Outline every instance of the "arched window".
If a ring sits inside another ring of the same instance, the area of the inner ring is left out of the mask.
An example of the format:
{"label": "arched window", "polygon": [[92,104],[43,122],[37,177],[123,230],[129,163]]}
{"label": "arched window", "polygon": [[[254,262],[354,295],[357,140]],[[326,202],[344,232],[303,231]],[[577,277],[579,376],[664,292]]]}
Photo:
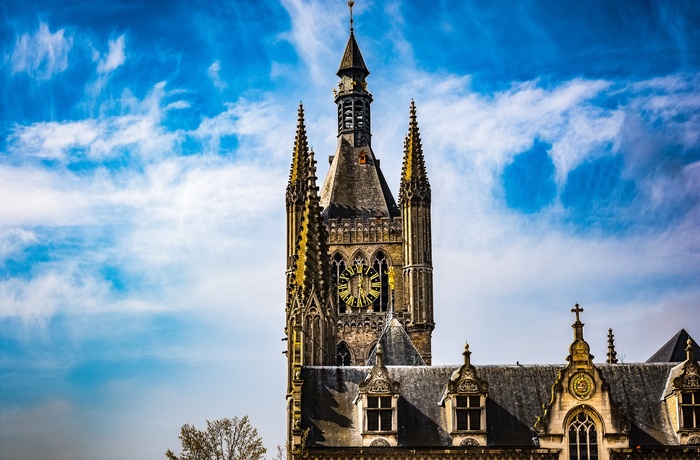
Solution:
{"label": "arched window", "polygon": [[587,412],[579,412],[570,423],[569,430],[569,460],[598,460],[598,448],[597,433],[595,424]]}
{"label": "arched window", "polygon": [[338,306],[338,313],[345,313],[347,310],[347,305],[343,302],[338,293],[337,286],[337,282],[340,275],[345,269],[346,265],[341,254],[337,253],[333,258],[331,265],[331,273],[333,288],[335,290],[336,302]]}
{"label": "arched window", "polygon": [[373,311],[378,312],[382,312],[387,310],[389,295],[388,270],[388,262],[383,252],[379,251],[376,255],[373,264],[373,269],[380,274],[381,288],[381,294],[375,301],[373,305]]}
{"label": "arched window", "polygon": [[337,347],[337,366],[350,366],[351,362],[351,356],[349,348],[345,342],[340,342]]}

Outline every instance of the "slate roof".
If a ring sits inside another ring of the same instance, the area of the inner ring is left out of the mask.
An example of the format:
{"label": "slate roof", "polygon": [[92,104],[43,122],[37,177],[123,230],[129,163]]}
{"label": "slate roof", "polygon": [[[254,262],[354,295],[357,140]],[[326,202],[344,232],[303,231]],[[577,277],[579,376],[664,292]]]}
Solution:
{"label": "slate roof", "polygon": [[[488,445],[494,447],[535,447],[532,428],[541,411],[542,404],[549,402],[552,386],[564,365],[527,365],[523,366],[476,366],[478,376],[489,384],[486,412],[488,431]],[[306,367],[303,372],[304,385],[302,395],[302,427],[311,429],[308,441],[310,446],[361,446],[361,421],[354,400],[358,392],[358,384],[364,380],[371,367]],[[631,422],[630,441],[632,446],[677,445],[665,406],[661,400],[669,373],[675,365],[669,363],[635,364],[597,364],[610,387],[612,398]],[[398,433],[399,445],[413,447],[450,446],[450,437],[447,431],[445,408],[437,404],[449,378],[459,366],[387,366],[391,377],[401,383],[401,393],[398,403]]]}
{"label": "slate roof", "polygon": [[647,363],[658,362],[681,362],[685,361],[687,356],[685,350],[687,346],[687,340],[690,339],[694,350],[695,356],[700,356],[700,348],[695,340],[692,339],[685,329],[682,329],[676,334],[653,355],[646,361]]}
{"label": "slate roof", "polygon": [[[321,205],[324,209],[322,213],[325,219],[338,218],[400,217],[400,212],[393,197],[379,166],[379,162],[369,146],[353,147],[345,138],[341,137],[334,157],[321,190]],[[367,164],[358,164],[357,157],[363,149],[368,156]]]}
{"label": "slate roof", "polygon": [[[382,344],[383,355],[382,362],[388,366],[411,366],[426,365],[423,359],[408,335],[403,325],[396,318],[392,318],[383,329],[377,343]],[[373,366],[376,362],[376,346],[367,361],[367,366]]]}
{"label": "slate roof", "polygon": [[356,70],[361,72],[366,78],[370,73],[366,66],[353,32],[351,30],[351,33],[343,55],[337,75],[341,77],[345,70]]}

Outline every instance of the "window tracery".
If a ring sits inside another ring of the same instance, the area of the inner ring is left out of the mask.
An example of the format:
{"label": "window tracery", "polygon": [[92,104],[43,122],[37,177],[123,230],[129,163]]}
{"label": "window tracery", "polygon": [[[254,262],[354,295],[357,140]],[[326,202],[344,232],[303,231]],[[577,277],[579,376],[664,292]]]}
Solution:
{"label": "window tracery", "polygon": [[569,460],[598,460],[598,443],[596,426],[593,420],[587,412],[581,411],[574,417],[569,426]]}

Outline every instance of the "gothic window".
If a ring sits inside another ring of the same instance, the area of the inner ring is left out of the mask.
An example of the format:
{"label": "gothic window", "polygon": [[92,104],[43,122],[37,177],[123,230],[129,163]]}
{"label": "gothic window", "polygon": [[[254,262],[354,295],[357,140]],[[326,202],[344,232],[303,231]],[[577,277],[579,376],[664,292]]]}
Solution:
{"label": "gothic window", "polygon": [[381,287],[381,294],[375,301],[373,305],[373,311],[378,312],[382,312],[387,310],[389,298],[388,268],[388,261],[387,261],[384,253],[380,251],[376,255],[373,264],[373,269],[380,275]]}
{"label": "gothic window", "polygon": [[375,431],[392,431],[392,421],[393,415],[392,400],[392,396],[367,396],[366,419],[366,431],[370,432]]}
{"label": "gothic window", "polygon": [[343,117],[344,129],[352,129],[353,121],[353,117],[352,102],[350,101],[346,101],[348,102],[342,106],[344,106]]}
{"label": "gothic window", "polygon": [[690,392],[682,392],[680,405],[682,422],[681,427],[685,429],[700,429],[700,391],[694,391]]}
{"label": "gothic window", "polygon": [[351,356],[349,348],[345,342],[340,342],[337,347],[337,366],[350,366],[351,362]]}
{"label": "gothic window", "polygon": [[316,312],[312,310],[309,315],[306,316],[306,329],[305,336],[307,340],[305,344],[305,352],[307,365],[320,365],[322,362],[322,349],[320,323],[321,318]]}
{"label": "gothic window", "polygon": [[347,305],[343,302],[338,293],[337,286],[337,282],[340,275],[345,269],[346,265],[341,254],[337,253],[333,258],[331,265],[331,270],[332,284],[334,288],[336,299],[336,303],[338,306],[338,313],[345,313],[347,310]]}
{"label": "gothic window", "polygon": [[481,420],[482,410],[481,397],[478,395],[459,395],[455,397],[455,425],[457,430],[462,431],[477,431],[481,430]]}
{"label": "gothic window", "polygon": [[597,432],[595,424],[587,412],[579,412],[572,421],[569,428],[569,460],[598,460],[598,449]]}

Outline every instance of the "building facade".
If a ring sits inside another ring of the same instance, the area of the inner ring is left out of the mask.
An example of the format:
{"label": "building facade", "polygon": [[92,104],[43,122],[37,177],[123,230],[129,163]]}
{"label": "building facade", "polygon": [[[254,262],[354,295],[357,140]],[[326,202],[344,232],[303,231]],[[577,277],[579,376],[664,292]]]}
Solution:
{"label": "building facade", "polygon": [[287,405],[288,457],[341,460],[358,458],[615,460],[620,459],[700,459],[700,369],[696,360],[697,344],[683,330],[646,363],[618,364],[610,330],[607,364],[595,364],[583,332],[582,307],[574,306],[574,334],[565,363],[550,365],[474,366],[466,345],[461,366],[432,366],[433,284],[430,207],[431,194],[414,102],[410,106],[397,203],[380,169],[380,161],[372,148],[371,111],[372,96],[367,87],[368,70],[354,35],[351,19],[350,36],[337,73],[340,80],[334,91],[338,117],[337,147],[321,187],[317,185],[315,154],[308,146],[303,107],[299,107],[297,128],[286,195],[287,223],[287,265],[286,332],[288,368]]}

